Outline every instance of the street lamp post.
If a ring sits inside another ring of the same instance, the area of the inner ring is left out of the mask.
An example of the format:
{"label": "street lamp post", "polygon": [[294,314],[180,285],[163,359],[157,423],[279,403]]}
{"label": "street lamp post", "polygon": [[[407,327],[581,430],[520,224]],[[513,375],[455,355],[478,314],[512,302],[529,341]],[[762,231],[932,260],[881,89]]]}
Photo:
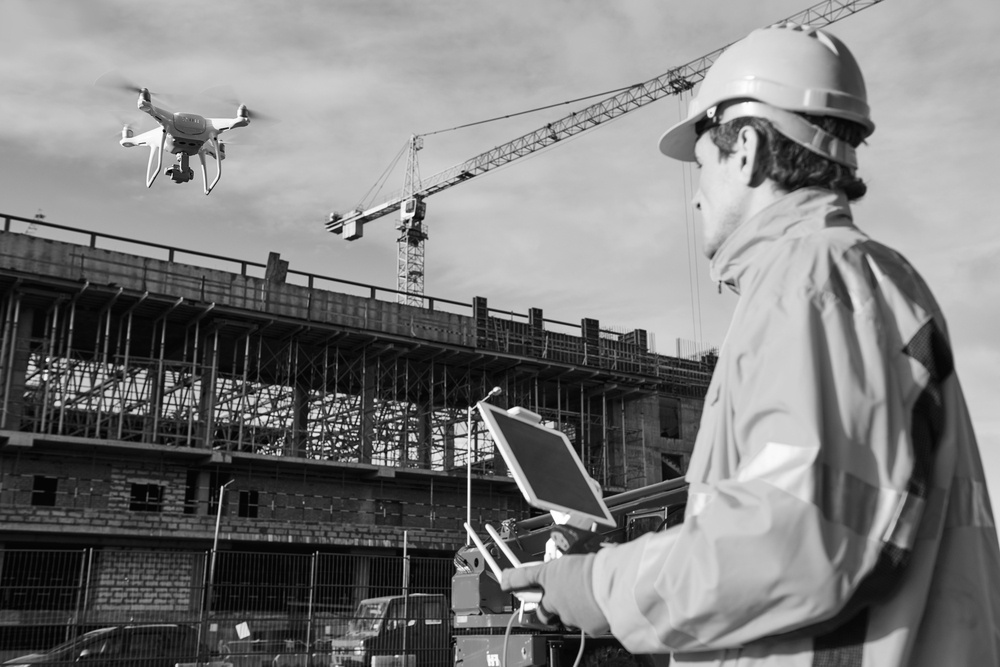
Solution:
{"label": "street lamp post", "polygon": [[[212,598],[214,591],[214,582],[217,550],[221,521],[222,506],[226,487],[235,480],[230,480],[219,487],[219,493],[217,511],[216,522],[207,583],[202,608],[202,615],[201,622],[198,623],[198,645],[201,646],[205,632],[205,625],[208,621],[211,612],[212,602]],[[197,664],[201,665],[201,655]]]}
{"label": "street lamp post", "polygon": [[[472,494],[471,471],[473,432],[472,428],[473,420],[473,412],[475,404],[468,406],[467,413],[467,460],[466,464],[467,472],[467,523],[470,527],[472,524],[471,515]],[[480,402],[486,401],[493,397],[502,393],[502,389],[497,386],[492,389]],[[470,537],[467,533],[466,540],[466,546],[470,546]]]}
{"label": "street lamp post", "polygon": [[208,610],[210,611],[211,607],[215,573],[218,541],[221,523],[221,517],[224,497],[226,489],[235,480],[230,480],[220,486],[217,507],[217,513],[211,558],[209,575]]}

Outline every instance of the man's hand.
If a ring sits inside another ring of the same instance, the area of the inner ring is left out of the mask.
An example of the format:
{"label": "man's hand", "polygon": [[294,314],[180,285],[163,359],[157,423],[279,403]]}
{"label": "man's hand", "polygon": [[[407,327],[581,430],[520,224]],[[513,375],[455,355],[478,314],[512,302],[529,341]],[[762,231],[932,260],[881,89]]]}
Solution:
{"label": "man's hand", "polygon": [[592,573],[594,554],[566,555],[551,561],[526,564],[520,567],[507,569],[502,572],[501,587],[504,591],[513,592],[529,589],[542,589],[542,597],[537,610],[539,620],[550,624],[560,620],[564,625],[581,629],[593,636],[608,632],[609,627],[606,618],[594,599],[592,591]]}

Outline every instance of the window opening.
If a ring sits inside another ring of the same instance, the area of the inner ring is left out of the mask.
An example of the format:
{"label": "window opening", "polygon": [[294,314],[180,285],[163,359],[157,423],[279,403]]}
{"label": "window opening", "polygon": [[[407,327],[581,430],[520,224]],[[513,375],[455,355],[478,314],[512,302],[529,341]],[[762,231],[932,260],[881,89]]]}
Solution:
{"label": "window opening", "polygon": [[162,502],[163,498],[162,487],[156,484],[133,483],[131,487],[131,496],[129,510],[135,512],[158,512],[162,510]]}
{"label": "window opening", "polygon": [[679,402],[675,399],[664,397],[660,397],[659,402],[659,411],[660,437],[676,439],[681,437],[680,428],[680,407]]}
{"label": "window opening", "polygon": [[58,484],[58,478],[40,475],[34,476],[31,500],[32,506],[55,506]]}
{"label": "window opening", "polygon": [[[208,514],[213,515],[218,513],[219,495],[220,487],[230,481],[230,475],[226,472],[212,472],[209,476],[209,495]],[[229,504],[228,499],[229,494],[225,493],[223,500],[223,512],[227,513]]]}
{"label": "window opening", "polygon": [[198,495],[200,476],[200,472],[196,470],[187,470],[184,503],[184,508],[183,512],[190,515],[198,513]]}
{"label": "window opening", "polygon": [[243,490],[239,492],[239,499],[238,516],[245,518],[258,518],[259,496],[259,492],[255,490]]}
{"label": "window opening", "polygon": [[663,481],[681,477],[685,474],[683,456],[679,454],[667,454],[665,453],[661,455],[661,473]]}

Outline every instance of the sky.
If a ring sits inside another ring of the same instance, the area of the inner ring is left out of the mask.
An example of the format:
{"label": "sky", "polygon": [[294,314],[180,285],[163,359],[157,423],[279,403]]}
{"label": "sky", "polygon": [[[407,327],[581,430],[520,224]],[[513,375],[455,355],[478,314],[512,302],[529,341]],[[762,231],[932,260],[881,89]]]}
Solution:
{"label": "sky", "polygon": [[[0,213],[31,217],[41,212],[48,222],[258,262],[277,252],[296,270],[393,288],[396,281],[396,217],[369,222],[360,241],[348,242],[323,228],[330,212],[352,210],[384,179],[378,202],[403,188],[403,163],[388,169],[413,134],[425,135],[418,174],[428,177],[595,102],[563,103],[654,78],[815,4],[809,0],[723,1],[607,0],[171,0],[0,0]],[[428,198],[425,295],[468,303],[480,295],[494,308],[521,314],[540,307],[548,319],[574,323],[592,317],[611,330],[646,329],[661,354],[674,354],[679,346],[721,346],[737,298],[711,284],[691,201],[697,175],[656,151],[658,136],[685,113],[687,98],[666,97],[588,132]],[[994,211],[1000,138],[994,119],[1000,100],[1000,4],[994,0],[885,0],[828,27],[848,44],[865,73],[876,131],[859,152],[860,172],[870,193],[854,207],[857,226],[903,253],[929,282],[948,319],[957,365],[979,439],[995,509],[1000,507],[1000,240]],[[150,89],[160,106],[219,118],[236,115],[232,96],[266,118],[229,133],[221,182],[207,198],[198,181],[177,185],[162,175],[146,189],[147,149],[119,146],[122,123],[131,123],[137,133],[155,127],[153,120],[137,111],[135,95],[93,85],[109,71]],[[502,116],[510,118],[452,131],[441,131]]]}

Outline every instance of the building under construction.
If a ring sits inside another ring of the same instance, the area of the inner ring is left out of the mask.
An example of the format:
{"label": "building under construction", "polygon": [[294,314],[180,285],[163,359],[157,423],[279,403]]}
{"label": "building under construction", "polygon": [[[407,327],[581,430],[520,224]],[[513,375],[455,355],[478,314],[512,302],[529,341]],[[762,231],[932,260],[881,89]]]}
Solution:
{"label": "building under construction", "polygon": [[[348,575],[331,566],[327,579],[351,585],[351,599],[378,589],[368,558],[406,554],[446,563],[465,541],[463,520],[497,523],[531,514],[470,407],[498,386],[494,405],[527,407],[569,436],[586,466],[608,495],[678,476],[686,469],[713,363],[712,355],[687,360],[651,352],[645,331],[611,332],[594,319],[554,323],[533,307],[523,315],[494,311],[483,296],[466,303],[424,296],[422,307],[397,303],[396,291],[295,271],[276,254],[260,263],[146,243],[5,215],[0,252],[0,532],[3,619],[78,617],[99,602],[97,594],[78,595],[80,580],[114,579],[113,572],[139,570],[146,589],[182,579],[188,597],[179,605],[192,613],[225,606],[250,555],[258,565],[277,554],[355,559]],[[50,602],[8,593],[28,572],[54,595]],[[41,567],[29,551],[77,553],[64,567]],[[270,573],[256,583],[259,591],[285,576]]]}

